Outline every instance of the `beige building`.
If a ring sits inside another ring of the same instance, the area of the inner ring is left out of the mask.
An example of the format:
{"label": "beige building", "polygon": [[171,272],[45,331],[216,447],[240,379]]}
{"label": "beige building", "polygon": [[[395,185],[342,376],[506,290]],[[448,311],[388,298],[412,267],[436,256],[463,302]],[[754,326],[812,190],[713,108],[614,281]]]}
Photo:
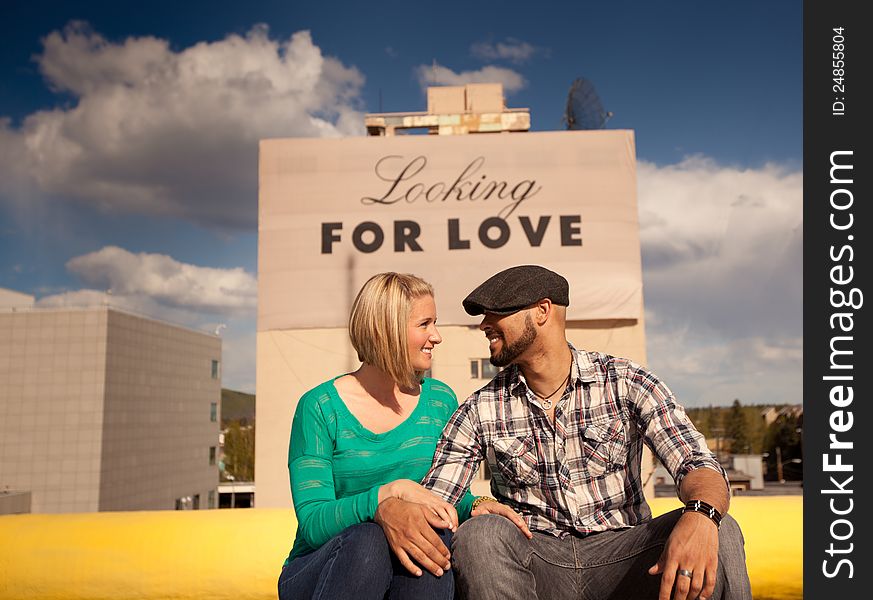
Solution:
{"label": "beige building", "polygon": [[221,341],[218,337],[128,313],[107,306],[85,309],[41,309],[32,307],[32,297],[0,289],[0,489],[30,494],[30,512],[46,513],[193,508],[217,507],[220,377]]}
{"label": "beige building", "polygon": [[[256,507],[291,507],[287,466],[290,423],[300,395],[323,381],[359,367],[345,328],[354,294],[371,275],[386,270],[416,273],[434,284],[442,342],[434,352],[432,376],[449,384],[461,401],[492,378],[487,341],[477,327],[480,320],[464,314],[460,300],[486,277],[516,264],[541,264],[566,276],[571,285],[568,337],[577,347],[608,352],[646,364],[634,142],[631,130],[530,132],[527,109],[505,109],[500,85],[429,89],[429,112],[366,115],[368,138],[261,140],[259,164],[259,285],[257,353]],[[415,128],[426,128],[431,135],[396,135]],[[653,497],[653,480],[646,487]]]}

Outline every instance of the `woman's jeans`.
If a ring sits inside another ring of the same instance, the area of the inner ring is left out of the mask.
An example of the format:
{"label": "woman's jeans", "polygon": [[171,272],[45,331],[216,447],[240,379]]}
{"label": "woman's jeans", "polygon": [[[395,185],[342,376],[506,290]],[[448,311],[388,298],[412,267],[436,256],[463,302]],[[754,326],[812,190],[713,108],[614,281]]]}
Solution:
{"label": "woman's jeans", "polygon": [[[415,577],[402,566],[391,551],[381,527],[372,521],[349,527],[310,554],[296,558],[283,567],[278,582],[279,600],[301,599],[306,600],[348,599],[359,600],[452,600],[454,593],[453,573],[450,569],[438,578],[423,569],[422,577]],[[452,532],[437,531],[443,541],[450,548]]]}

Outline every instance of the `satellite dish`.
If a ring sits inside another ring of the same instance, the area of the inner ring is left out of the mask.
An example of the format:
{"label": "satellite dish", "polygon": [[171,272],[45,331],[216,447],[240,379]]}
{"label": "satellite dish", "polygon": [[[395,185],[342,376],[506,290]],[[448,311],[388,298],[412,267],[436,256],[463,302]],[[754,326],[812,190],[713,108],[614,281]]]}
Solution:
{"label": "satellite dish", "polygon": [[607,121],[614,113],[605,111],[593,84],[585,78],[577,78],[572,83],[568,94],[567,103],[564,119],[567,129],[572,130],[591,130],[604,129]]}

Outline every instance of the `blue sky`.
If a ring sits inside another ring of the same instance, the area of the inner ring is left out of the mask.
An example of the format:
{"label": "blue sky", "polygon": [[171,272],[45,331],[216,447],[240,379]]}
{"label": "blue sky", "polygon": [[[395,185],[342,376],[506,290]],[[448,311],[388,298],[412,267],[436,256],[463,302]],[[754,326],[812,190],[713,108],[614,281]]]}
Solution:
{"label": "blue sky", "polygon": [[257,139],[268,136],[361,135],[364,112],[424,110],[427,79],[449,84],[487,79],[503,81],[509,107],[529,107],[534,131],[561,129],[567,90],[576,76],[591,79],[612,118],[606,126],[636,131],[649,362],[687,405],[801,401],[802,3],[795,1],[712,3],[581,2],[503,3],[203,2],[6,2],[0,37],[0,286],[33,294],[44,305],[89,303],[110,288],[115,302],[141,312],[208,329],[225,323],[225,386],[254,391],[254,309],[257,268]]}

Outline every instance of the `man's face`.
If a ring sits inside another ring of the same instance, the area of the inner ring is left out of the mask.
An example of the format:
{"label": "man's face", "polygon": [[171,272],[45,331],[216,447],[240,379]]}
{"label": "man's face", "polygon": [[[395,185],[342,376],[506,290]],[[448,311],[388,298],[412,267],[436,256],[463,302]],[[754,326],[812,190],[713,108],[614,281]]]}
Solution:
{"label": "man's face", "polygon": [[490,359],[491,364],[498,367],[504,367],[512,363],[532,345],[537,336],[537,331],[534,325],[529,308],[509,315],[499,315],[487,312],[479,327],[486,335],[489,341]]}

